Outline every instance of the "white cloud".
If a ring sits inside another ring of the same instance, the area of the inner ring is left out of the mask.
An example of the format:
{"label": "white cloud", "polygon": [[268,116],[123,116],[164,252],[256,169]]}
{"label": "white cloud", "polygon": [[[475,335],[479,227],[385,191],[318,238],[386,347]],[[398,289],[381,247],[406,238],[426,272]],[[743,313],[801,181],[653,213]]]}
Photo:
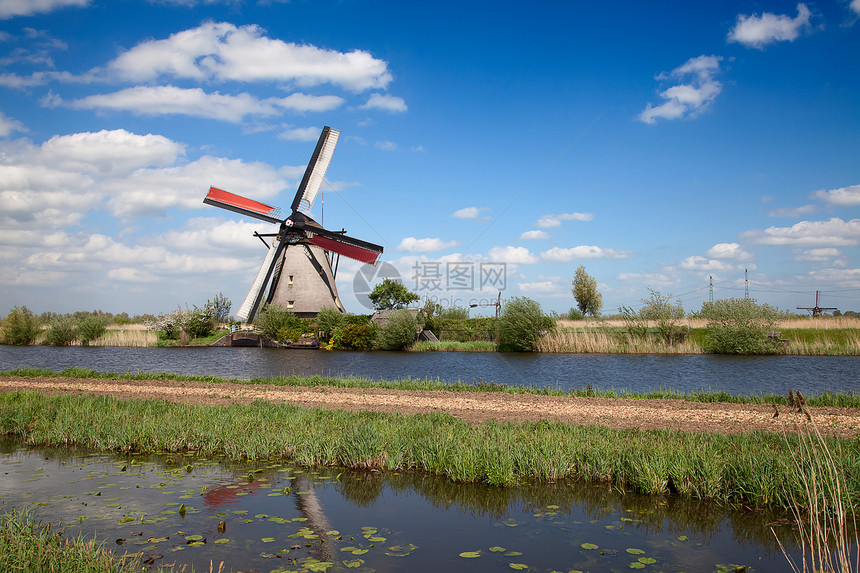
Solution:
{"label": "white cloud", "polygon": [[360,107],[360,109],[378,109],[393,112],[401,113],[407,111],[407,107],[403,98],[375,93],[369,97],[367,102]]}
{"label": "white cloud", "polygon": [[572,220],[585,222],[593,220],[594,216],[592,213],[582,213],[576,212],[574,213],[566,213],[546,215],[540,217],[536,223],[537,226],[543,228],[551,228],[560,227],[562,221],[568,221]]}
{"label": "white cloud", "polygon": [[628,252],[611,249],[605,249],[595,246],[582,245],[570,248],[564,248],[554,247],[540,254],[541,259],[551,262],[570,262],[579,260],[594,259],[615,259],[626,258],[632,255]]}
{"label": "white cloud", "polygon": [[120,78],[131,81],[152,81],[164,76],[201,81],[276,82],[293,82],[300,86],[314,86],[322,84],[332,84],[357,92],[369,89],[385,89],[393,79],[386,62],[375,58],[367,52],[359,50],[344,53],[308,45],[300,45],[266,37],[263,29],[255,25],[237,27],[229,23],[207,22],[198,27],[173,34],[166,39],[145,41],[125,52],[108,64],[107,69]]}
{"label": "white cloud", "polygon": [[813,196],[826,202],[834,205],[843,206],[851,206],[860,205],[860,185],[853,185],[846,187],[830,190],[820,190],[815,192]]}
{"label": "white cloud", "polygon": [[452,217],[460,219],[475,219],[480,218],[480,214],[485,211],[489,211],[490,209],[486,207],[467,207],[458,210],[453,213]]}
{"label": "white cloud", "polygon": [[540,293],[545,294],[557,292],[559,289],[558,283],[551,280],[532,282],[519,283],[518,286],[520,291],[526,293]]}
{"label": "white cloud", "polygon": [[746,264],[733,264],[714,259],[710,259],[702,256],[690,256],[680,263],[679,268],[685,270],[704,272],[734,271],[746,268],[751,270],[755,270],[755,265]]}
{"label": "white cloud", "polygon": [[808,249],[801,254],[795,257],[795,260],[803,262],[823,262],[830,261],[834,259],[841,259],[842,255],[841,251],[835,248],[815,248],[813,249]]}
{"label": "white cloud", "polygon": [[184,146],[160,135],[138,135],[122,129],[108,131],[88,132],[53,137],[41,145],[41,160],[48,165],[71,172],[82,171],[87,173],[124,174],[143,167],[171,165],[185,154]]}
{"label": "white cloud", "polygon": [[524,247],[505,246],[505,247],[498,246],[491,248],[488,252],[488,260],[495,262],[499,262],[521,264],[533,264],[539,261],[538,257],[530,253],[528,249]]}
{"label": "white cloud", "polygon": [[297,93],[283,98],[272,98],[260,99],[247,93],[235,95],[224,95],[217,92],[208,93],[199,88],[181,88],[173,86],[138,86],[107,94],[98,94],[67,102],[54,98],[44,104],[50,106],[65,105],[74,109],[109,109],[127,111],[143,115],[166,115],[179,114],[238,123],[248,115],[272,116],[281,114],[286,110],[295,112],[322,111],[329,111],[338,107],[343,103],[343,99],[336,96],[311,96]]}
{"label": "white cloud", "polygon": [[520,237],[520,240],[529,240],[546,239],[551,236],[546,232],[541,230],[532,230],[524,232]]}
{"label": "white cloud", "polygon": [[814,212],[816,208],[814,205],[806,205],[794,208],[780,208],[774,209],[768,212],[768,217],[781,217],[794,218]]}
{"label": "white cloud", "polygon": [[688,83],[681,83],[665,90],[659,94],[666,102],[657,106],[648,105],[644,111],[639,114],[638,119],[647,124],[655,124],[657,119],[677,119],[685,117],[694,117],[703,111],[714,101],[721,91],[723,85],[713,78],[719,71],[721,57],[715,56],[702,56],[691,59],[668,74],[661,74],[657,76],[658,80],[672,79],[679,80],[690,78]]}
{"label": "white cloud", "polygon": [[799,36],[801,32],[809,27],[811,13],[805,4],[799,3],[797,7],[798,14],[795,18],[785,15],[778,15],[770,13],[763,13],[759,16],[738,15],[736,24],[728,35],[728,41],[740,43],[748,47],[763,49],[766,45],[777,42],[786,41],[792,42]]}
{"label": "white cloud", "polygon": [[6,116],[0,112],[0,137],[6,137],[15,132],[23,132],[27,131],[22,123]]}
{"label": "white cloud", "polygon": [[438,238],[427,238],[417,239],[413,237],[405,237],[397,248],[397,250],[402,251],[422,253],[438,251],[458,246],[460,242],[454,241],[446,242]]}
{"label": "white cloud", "polygon": [[849,7],[853,12],[859,16],[860,16],[860,0],[851,0]]}
{"label": "white cloud", "polygon": [[27,16],[39,13],[44,13],[66,7],[84,7],[88,5],[91,0],[2,0],[0,3],[0,19],[7,19],[18,16]]}
{"label": "white cloud", "polygon": [[706,256],[716,259],[731,260],[741,262],[745,262],[753,260],[754,256],[750,253],[744,250],[740,244],[736,243],[717,243],[706,252]]}
{"label": "white cloud", "polygon": [[832,247],[856,245],[860,240],[860,219],[845,221],[839,218],[832,218],[826,221],[802,221],[790,227],[772,227],[762,230],[753,230],[742,233],[741,237],[757,244],[768,245],[786,245],[802,247]]}
{"label": "white cloud", "polygon": [[378,141],[374,144],[374,148],[385,151],[390,151],[392,152],[397,150],[397,143],[390,141]]}

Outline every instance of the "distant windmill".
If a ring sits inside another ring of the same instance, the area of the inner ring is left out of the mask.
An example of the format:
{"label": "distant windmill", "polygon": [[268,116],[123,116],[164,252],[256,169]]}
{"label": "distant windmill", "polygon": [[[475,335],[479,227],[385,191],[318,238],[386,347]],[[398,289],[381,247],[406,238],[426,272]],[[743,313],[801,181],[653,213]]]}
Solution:
{"label": "distant windmill", "polygon": [[806,310],[811,311],[813,317],[821,316],[821,314],[825,312],[838,310],[837,308],[827,307],[820,307],[819,303],[820,297],[820,291],[816,290],[815,307],[797,307],[797,309],[802,310]]}
{"label": "distant windmill", "polygon": [[338,296],[330,258],[330,252],[370,264],[375,264],[384,247],[347,236],[344,231],[328,231],[310,217],[311,208],[321,187],[341,131],[325,127],[322,132],[291,206],[291,215],[282,219],[278,208],[212,187],[203,202],[281,226],[277,232],[265,234],[255,233],[269,248],[247,296],[235,316],[251,323],[262,301],[266,286],[271,278],[271,286],[266,301],[289,309],[301,316],[315,316],[323,306],[334,306],[343,312],[344,308]]}

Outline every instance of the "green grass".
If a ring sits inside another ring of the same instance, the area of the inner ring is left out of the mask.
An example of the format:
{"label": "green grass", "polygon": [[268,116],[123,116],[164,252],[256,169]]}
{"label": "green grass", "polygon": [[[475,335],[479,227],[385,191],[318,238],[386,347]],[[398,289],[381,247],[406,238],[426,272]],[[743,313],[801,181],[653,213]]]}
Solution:
{"label": "green grass", "polygon": [[417,341],[409,350],[423,352],[443,351],[452,352],[494,352],[496,348],[494,342],[484,341],[472,341],[462,342],[450,340],[437,342],[425,341]]}
{"label": "green grass", "polygon": [[[669,399],[708,403],[723,402],[742,404],[787,404],[787,396],[771,394],[735,395],[720,391],[703,390],[684,393],[666,389],[653,390],[646,393],[637,393],[621,390],[594,388],[590,384],[566,392],[550,386],[513,386],[477,379],[447,383],[437,380],[408,378],[397,380],[375,380],[367,378],[330,376],[284,376],[269,378],[257,377],[249,379],[222,378],[214,376],[188,375],[170,373],[126,372],[122,373],[100,372],[83,368],[69,368],[60,372],[36,368],[22,368],[11,371],[0,372],[0,376],[39,377],[65,377],[118,380],[169,380],[211,383],[266,384],[278,386],[312,387],[319,386],[342,388],[377,388],[411,390],[438,390],[456,392],[496,392],[514,394],[532,394],[560,396],[644,399]],[[820,406],[860,408],[860,393],[826,393],[805,395],[808,406]]]}
{"label": "green grass", "polygon": [[[113,452],[193,452],[239,460],[283,459],[309,466],[332,466],[396,471],[415,470],[442,475],[459,482],[481,482],[500,486],[536,481],[580,480],[607,484],[645,494],[676,494],[686,497],[752,505],[786,507],[801,487],[792,466],[791,453],[796,437],[773,434],[720,435],[663,431],[615,430],[599,426],[578,426],[556,422],[471,424],[446,414],[409,415],[305,409],[295,406],[262,402],[224,406],[198,406],[160,401],[121,400],[96,396],[45,396],[35,391],[0,394],[0,433],[18,436],[31,445],[74,446]],[[828,442],[845,471],[853,500],[860,494],[860,442],[834,439]]]}
{"label": "green grass", "polygon": [[115,555],[93,540],[88,541],[81,538],[67,538],[50,525],[35,522],[30,514],[14,512],[0,514],[0,571],[9,572],[34,572],[101,573],[126,573],[139,572],[143,569],[139,556],[124,557]]}

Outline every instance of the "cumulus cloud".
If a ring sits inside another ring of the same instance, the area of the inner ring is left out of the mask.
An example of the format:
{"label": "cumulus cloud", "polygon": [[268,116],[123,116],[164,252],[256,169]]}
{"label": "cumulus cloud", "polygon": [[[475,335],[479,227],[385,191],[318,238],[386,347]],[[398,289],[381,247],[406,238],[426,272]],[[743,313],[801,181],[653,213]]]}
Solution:
{"label": "cumulus cloud", "polygon": [[593,220],[594,216],[592,213],[583,213],[575,212],[573,213],[566,213],[546,215],[540,217],[536,223],[537,226],[543,228],[555,228],[561,226],[562,221],[568,221],[572,220],[585,222]]}
{"label": "cumulus cloud", "polygon": [[422,253],[438,251],[458,246],[460,242],[454,241],[446,242],[438,238],[425,238],[419,239],[412,237],[405,237],[397,248],[397,250],[402,251]]}
{"label": "cumulus cloud", "polygon": [[803,247],[825,247],[852,246],[860,243],[860,219],[845,221],[840,218],[832,218],[826,221],[802,221],[790,227],[772,227],[762,230],[753,230],[742,233],[741,237],[747,239],[756,244],[769,245],[785,245]]}
{"label": "cumulus cloud", "polygon": [[706,255],[714,259],[731,260],[741,262],[745,262],[753,260],[754,256],[743,249],[741,245],[737,243],[717,243],[707,251]]}
{"label": "cumulus cloud", "polygon": [[171,165],[185,154],[184,146],[163,136],[150,134],[144,135],[135,134],[122,129],[87,132],[53,137],[41,145],[40,156],[45,163],[70,172],[81,171],[89,173],[123,174],[142,167]]}
{"label": "cumulus cloud", "polygon": [[551,262],[570,262],[579,260],[594,259],[619,259],[631,256],[630,252],[611,249],[606,249],[595,246],[581,245],[570,248],[563,248],[555,247],[539,254],[543,260]]}
{"label": "cumulus cloud", "polygon": [[657,119],[678,119],[688,117],[694,117],[706,109],[716,98],[722,90],[722,84],[713,77],[719,72],[721,58],[717,56],[702,56],[690,59],[686,63],[667,74],[663,73],[657,76],[656,80],[677,80],[682,82],[667,89],[660,93],[661,97],[668,101],[656,106],[649,104],[644,111],[639,114],[638,119],[647,124],[655,124]]}
{"label": "cumulus cloud", "polygon": [[830,190],[820,190],[815,192],[813,196],[833,205],[844,206],[851,206],[860,205],[860,185],[851,185],[851,186]]}
{"label": "cumulus cloud", "polygon": [[106,66],[109,73],[127,81],[154,81],[162,76],[199,81],[290,82],[300,86],[335,85],[357,92],[373,89],[385,89],[393,79],[385,62],[360,49],[345,53],[309,45],[301,45],[267,37],[259,26],[249,25],[238,27],[229,23],[207,22],[198,27],[173,34],[166,39],[145,41],[123,53]]}
{"label": "cumulus cloud", "polygon": [[481,213],[485,211],[489,211],[490,209],[486,207],[467,207],[458,210],[453,213],[452,217],[460,219],[476,219],[481,217]]}
{"label": "cumulus cloud", "polygon": [[14,132],[23,132],[27,130],[22,123],[6,116],[0,111],[0,137],[7,137]]}
{"label": "cumulus cloud", "polygon": [[[529,282],[519,283],[518,286],[520,291],[526,293],[538,293],[547,294],[555,292],[559,290],[559,286],[557,282],[550,280],[545,281]],[[569,294],[569,291],[564,291],[568,294]]]}
{"label": "cumulus cloud", "polygon": [[704,272],[734,271],[746,268],[751,270],[755,270],[755,265],[746,264],[734,264],[711,258],[699,256],[690,256],[680,263],[679,268],[684,270]]}
{"label": "cumulus cloud", "polygon": [[505,247],[498,246],[491,248],[488,252],[488,260],[495,262],[499,262],[521,264],[533,264],[539,261],[538,257],[530,253],[528,249],[524,247],[505,246]]}
{"label": "cumulus cloud", "polygon": [[546,239],[551,236],[546,232],[541,230],[530,230],[532,231],[527,231],[521,234],[520,240],[529,240]]}
{"label": "cumulus cloud", "polygon": [[860,0],[851,0],[849,7],[856,15],[860,16]]}
{"label": "cumulus cloud", "polygon": [[7,19],[18,16],[27,16],[39,13],[45,13],[62,8],[69,7],[85,7],[90,4],[90,0],[3,0],[0,3],[0,19]]}
{"label": "cumulus cloud", "polygon": [[294,112],[329,111],[342,105],[343,99],[337,96],[313,96],[297,93],[281,98],[258,98],[250,94],[226,95],[217,92],[208,93],[200,88],[181,88],[173,86],[137,86],[107,94],[98,94],[67,102],[57,98],[47,100],[42,104],[51,107],[62,105],[75,109],[106,109],[126,111],[142,115],[172,115],[177,114],[238,123],[248,115],[261,116],[279,115],[285,110]]}
{"label": "cumulus cloud", "polygon": [[795,18],[785,15],[778,15],[770,13],[763,13],[759,16],[753,15],[738,15],[736,24],[728,34],[728,42],[736,42],[752,48],[763,49],[766,45],[778,42],[786,41],[793,42],[805,30],[810,27],[810,19],[811,13],[805,4],[799,3],[797,7],[798,14]]}
{"label": "cumulus cloud", "polygon": [[827,262],[836,259],[842,259],[842,252],[835,248],[815,248],[806,250],[795,258],[795,260],[803,262]]}
{"label": "cumulus cloud", "polygon": [[375,93],[371,95],[366,103],[360,106],[360,109],[378,109],[386,111],[401,113],[407,111],[407,107],[403,98]]}

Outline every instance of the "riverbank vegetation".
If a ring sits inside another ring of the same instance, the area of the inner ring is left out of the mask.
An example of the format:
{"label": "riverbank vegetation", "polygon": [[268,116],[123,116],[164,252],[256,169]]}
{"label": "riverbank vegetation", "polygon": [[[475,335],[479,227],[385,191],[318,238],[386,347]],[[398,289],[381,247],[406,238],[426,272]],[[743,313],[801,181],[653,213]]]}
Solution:
{"label": "riverbank vegetation", "polygon": [[102,543],[80,537],[74,538],[67,537],[52,525],[36,522],[28,512],[0,512],[0,571],[9,572],[48,572],[59,571],[71,573],[137,573],[144,569],[139,555],[119,556],[106,549]]}
{"label": "riverbank vegetation", "polygon": [[[579,480],[607,484],[644,494],[659,495],[670,494],[755,507],[789,507],[803,495],[804,484],[795,475],[791,451],[800,447],[795,435],[763,434],[726,435],[667,431],[617,430],[599,426],[578,426],[556,422],[471,424],[446,414],[407,415],[306,409],[289,405],[260,402],[222,406],[199,406],[161,401],[122,400],[93,396],[46,396],[33,391],[0,395],[0,432],[20,437],[32,445],[74,446],[119,452],[191,452],[240,460],[285,459],[304,465],[375,469],[385,471],[417,470],[442,475],[459,482],[480,482],[501,486],[533,481]],[[860,492],[860,443],[827,439],[835,460],[845,469],[846,487],[854,500]]]}

